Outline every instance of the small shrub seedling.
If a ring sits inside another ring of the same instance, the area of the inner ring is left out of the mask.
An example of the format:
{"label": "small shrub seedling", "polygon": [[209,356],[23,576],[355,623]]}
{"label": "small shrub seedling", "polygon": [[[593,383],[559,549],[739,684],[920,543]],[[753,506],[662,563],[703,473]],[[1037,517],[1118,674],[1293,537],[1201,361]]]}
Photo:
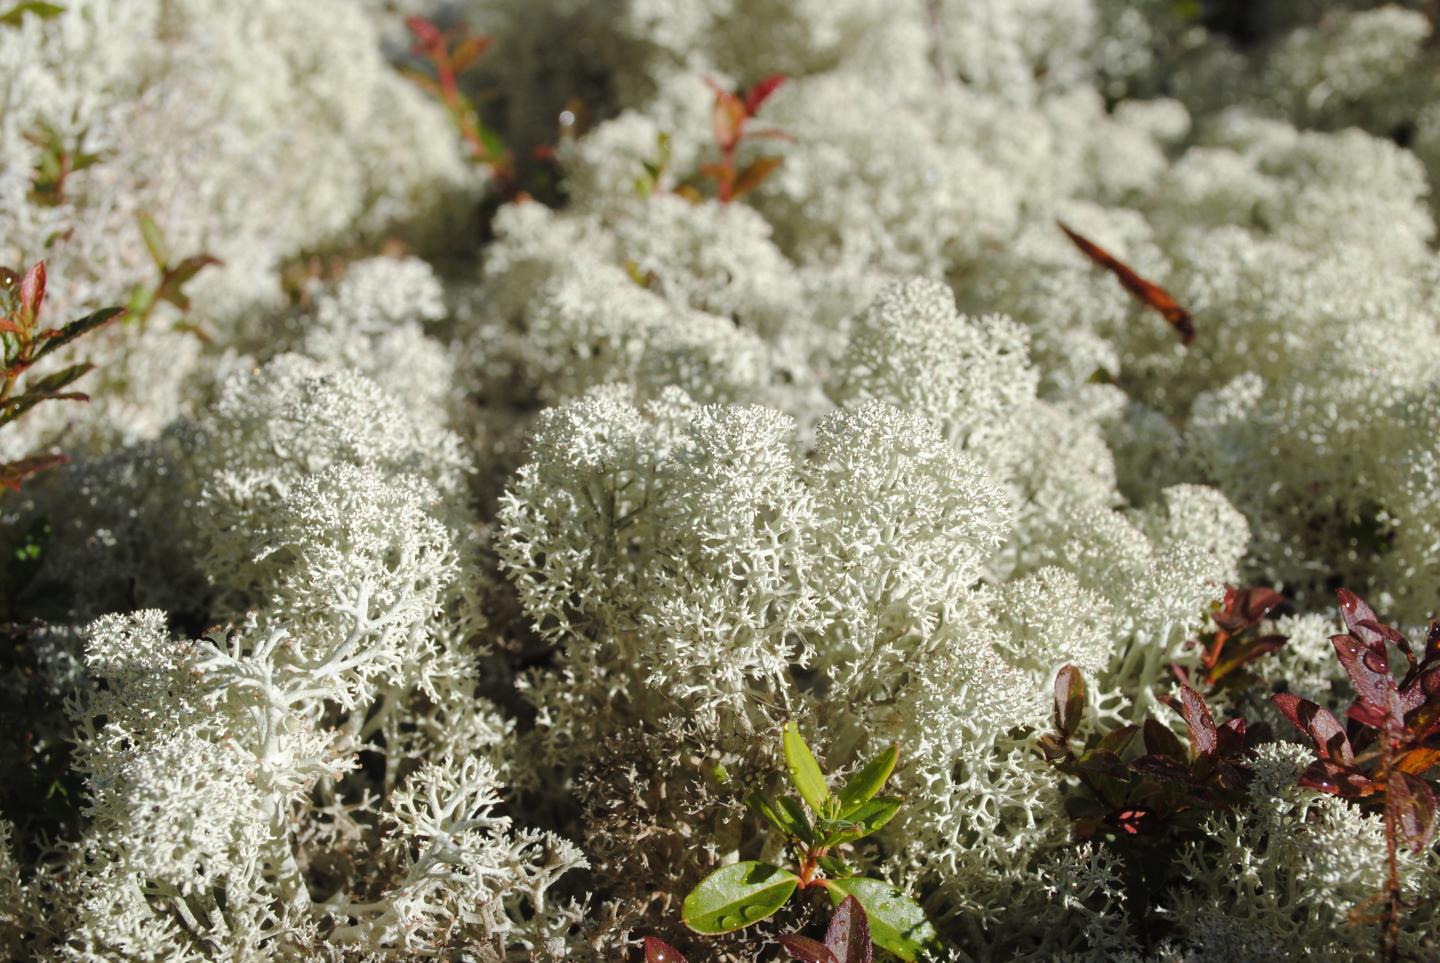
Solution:
{"label": "small shrub seedling", "polygon": [[[163,231],[149,214],[142,212],[137,217],[139,229],[156,270],[156,278],[151,284],[139,283],[132,289],[127,311],[130,318],[143,325],[161,302],[169,303],[183,313],[188,311],[192,302],[183,287],[206,267],[222,265],[221,260],[204,253],[174,259]],[[183,330],[198,330],[183,322],[176,326]]]}
{"label": "small shrub seedling", "polygon": [[[1246,723],[1237,717],[1217,726],[1203,697],[1188,685],[1181,685],[1179,700],[1167,700],[1181,715],[1187,728],[1188,747],[1161,721],[1149,716],[1142,726],[1126,725],[1103,735],[1095,734],[1077,752],[1071,744],[1085,713],[1085,687],[1079,668],[1067,664],[1058,672],[1055,683],[1055,733],[1041,736],[1041,750],[1065,773],[1077,777],[1085,792],[1066,800],[1066,810],[1074,821],[1077,838],[1154,836],[1170,828],[1196,828],[1207,811],[1230,808],[1244,799],[1250,772],[1242,757],[1246,751]],[[1124,756],[1138,734],[1145,752],[1127,760]]]}
{"label": "small shrub seedling", "polygon": [[1180,682],[1210,691],[1227,689],[1233,691],[1248,688],[1255,680],[1246,667],[1258,659],[1281,649],[1288,641],[1286,636],[1274,633],[1262,635],[1254,631],[1284,600],[1283,596],[1269,588],[1257,587],[1242,589],[1226,586],[1225,594],[1218,611],[1211,616],[1216,630],[1188,644],[1201,648],[1200,666],[1192,668],[1172,664],[1172,669]]}
{"label": "small shrub seedling", "polygon": [[753,860],[724,865],[702,880],[683,902],[682,919],[694,931],[708,935],[730,932],[763,920],[778,911],[796,892],[820,885],[837,905],[852,895],[865,909],[873,942],[904,960],[913,960],[938,945],[938,936],[920,906],[899,889],[883,881],[859,876],[834,850],[876,832],[894,817],[903,801],[899,797],[879,795],[899,759],[898,744],[887,748],[851,777],[838,793],[832,793],[820,766],[793,721],[784,727],[782,740],[788,778],[804,804],[787,795],[774,800],[757,792],[746,799],[750,807],[784,835],[799,871]]}
{"label": "small shrub seedling", "polygon": [[[1123,854],[1128,907],[1141,933],[1150,936],[1152,899],[1168,882],[1176,843],[1205,840],[1204,819],[1209,813],[1233,808],[1245,800],[1252,773],[1244,758],[1247,751],[1246,722],[1238,717],[1217,726],[1204,699],[1190,686],[1181,684],[1179,699],[1165,699],[1185,720],[1188,747],[1168,726],[1151,715],[1141,726],[1126,725],[1103,734],[1094,732],[1077,748],[1073,743],[1085,715],[1086,694],[1079,668],[1066,664],[1056,676],[1054,694],[1055,733],[1041,736],[1040,749],[1061,771],[1078,779],[1079,791],[1063,801],[1077,839],[1098,839]],[[1138,734],[1143,750],[1137,755],[1131,748]]]}
{"label": "small shrub seedling", "polygon": [[[727,91],[710,78],[706,81],[716,94],[712,115],[712,132],[721,160],[701,164],[698,174],[712,183],[716,199],[722,203],[730,203],[758,188],[784,161],[780,155],[761,155],[742,168],[737,168],[737,152],[746,138],[790,139],[783,132],[773,129],[754,129],[747,126],[761,107],[787,79],[786,74],[774,73],[764,77],[747,90]],[[643,197],[656,192],[671,160],[671,144],[669,135],[662,132],[657,138],[657,158],[644,164],[645,174],[636,180],[636,191]],[[675,193],[697,203],[702,199],[701,191],[692,183],[683,183],[675,189]]]}
{"label": "small shrub seedling", "polygon": [[505,190],[509,188],[514,175],[513,156],[498,134],[483,123],[473,101],[460,89],[459,77],[472,67],[489,49],[494,39],[486,35],[473,35],[463,31],[444,31],[435,23],[419,15],[408,17],[406,23],[414,39],[413,52],[425,60],[434,72],[434,77],[417,71],[405,71],[410,79],[440,101],[446,109],[455,128],[464,141],[474,161],[487,167]]}
{"label": "small shrub seedling", "polygon": [[[122,313],[124,309],[116,307],[105,308],[57,328],[40,328],[40,318],[46,290],[45,262],[39,261],[22,275],[6,268],[0,268],[0,347],[3,351],[3,379],[0,383],[0,427],[14,421],[42,402],[59,400],[88,401],[88,395],[67,389],[95,367],[87,361],[73,364],[38,378],[27,378],[21,391],[20,380],[32,366],[55,350],[99,328]],[[0,487],[18,490],[25,478],[65,461],[64,455],[51,453],[27,457],[0,465]]]}
{"label": "small shrub seedling", "polygon": [[[1274,695],[1273,703],[1312,744],[1317,758],[1301,775],[1300,784],[1341,797],[1382,814],[1387,848],[1387,888],[1375,898],[1385,904],[1380,917],[1355,919],[1380,924],[1380,956],[1385,961],[1398,960],[1401,916],[1403,904],[1397,852],[1402,843],[1419,854],[1435,836],[1437,808],[1435,788],[1426,776],[1440,761],[1440,620],[1431,621],[1419,659],[1404,634],[1379,620],[1374,610],[1352,592],[1342,589],[1337,593],[1347,633],[1330,638],[1357,697],[1346,711],[1347,725],[1319,704],[1288,693]],[[1390,648],[1404,656],[1406,669],[1399,683],[1391,671]]]}

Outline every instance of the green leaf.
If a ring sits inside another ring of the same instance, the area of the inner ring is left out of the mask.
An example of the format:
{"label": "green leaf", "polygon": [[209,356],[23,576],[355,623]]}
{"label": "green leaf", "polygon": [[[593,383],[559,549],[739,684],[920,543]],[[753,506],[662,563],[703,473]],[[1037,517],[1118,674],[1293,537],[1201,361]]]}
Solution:
{"label": "green leaf", "polygon": [[7,11],[0,15],[0,25],[16,27],[20,25],[26,14],[33,15],[42,20],[48,20],[64,12],[65,8],[60,5],[39,0],[26,0],[12,7]]}
{"label": "green leaf", "polygon": [[840,825],[824,836],[823,845],[832,846],[854,841],[869,835],[879,830],[895,816],[904,801],[898,797],[879,797],[863,804],[848,816],[840,820],[830,821]]}
{"label": "green leaf", "polygon": [[71,365],[43,377],[27,383],[25,395],[51,395],[62,390],[96,367],[91,363],[84,362]]}
{"label": "green leaf", "polygon": [[711,935],[734,931],[769,917],[785,904],[797,887],[800,878],[782,868],[756,861],[746,861],[723,866],[704,878],[685,899],[682,908],[682,919],[688,927],[697,932]]}
{"label": "green leaf", "polygon": [[164,271],[170,263],[170,252],[162,230],[152,216],[143,211],[137,214],[137,221],[142,238],[154,263],[159,270]]}
{"label": "green leaf", "polygon": [[812,845],[818,843],[818,836],[811,824],[805,808],[788,795],[778,799],[777,809],[787,824],[786,833],[795,837],[807,845]]}
{"label": "green leaf", "polygon": [[848,878],[856,875],[856,868],[841,858],[830,853],[819,857],[818,862],[827,877],[832,880]]}
{"label": "green leaf", "polygon": [[58,348],[100,327],[124,313],[125,309],[118,307],[108,307],[66,324],[63,328],[42,333],[43,342],[35,354],[37,360]]}
{"label": "green leaf", "polygon": [[911,961],[940,947],[938,934],[925,916],[922,907],[902,891],[882,881],[862,877],[828,880],[827,890],[836,906],[848,895],[853,895],[866,911],[873,942],[904,960]]}
{"label": "green leaf", "polygon": [[877,794],[891,775],[899,757],[899,747],[897,743],[882,751],[863,768],[852,776],[837,795],[840,805],[840,815],[843,819]]}
{"label": "green leaf", "polygon": [[817,815],[826,816],[831,797],[823,772],[795,723],[791,721],[786,723],[783,732],[783,748],[790,779],[801,796]]}
{"label": "green leaf", "polygon": [[782,798],[778,804],[762,794],[755,793],[747,797],[746,801],[750,808],[763,817],[784,835],[798,839],[808,844],[814,841],[814,836],[803,809],[788,798]]}

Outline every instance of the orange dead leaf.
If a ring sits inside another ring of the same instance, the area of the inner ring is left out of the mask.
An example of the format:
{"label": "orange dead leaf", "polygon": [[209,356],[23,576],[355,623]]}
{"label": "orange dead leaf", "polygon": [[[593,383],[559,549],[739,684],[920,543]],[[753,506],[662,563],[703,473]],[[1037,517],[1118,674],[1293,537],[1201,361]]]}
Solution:
{"label": "orange dead leaf", "polygon": [[1176,302],[1166,290],[1144,278],[1102,248],[1061,222],[1057,221],[1059,227],[1081,251],[1095,263],[1111,272],[1126,290],[1138,300],[1160,313],[1179,335],[1182,344],[1189,345],[1194,341],[1195,330],[1190,312]]}

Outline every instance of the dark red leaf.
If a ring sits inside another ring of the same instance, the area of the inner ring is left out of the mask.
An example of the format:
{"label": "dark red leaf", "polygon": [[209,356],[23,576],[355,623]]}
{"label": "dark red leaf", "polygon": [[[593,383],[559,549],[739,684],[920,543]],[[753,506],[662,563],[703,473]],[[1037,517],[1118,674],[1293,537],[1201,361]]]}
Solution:
{"label": "dark red leaf", "polygon": [[837,963],[871,963],[873,952],[870,930],[865,910],[853,895],[847,895],[834,912],[828,926],[825,938],[825,945],[833,955]]}
{"label": "dark red leaf", "polygon": [[1354,634],[1359,623],[1365,621],[1378,622],[1379,620],[1375,612],[1361,599],[1355,593],[1342,588],[1336,591],[1343,620],[1348,630]]}
{"label": "dark red leaf", "polygon": [[1069,738],[1078,728],[1083,718],[1085,705],[1085,689],[1083,677],[1077,666],[1064,664],[1057,673],[1054,684],[1054,711],[1056,727],[1064,737]]}
{"label": "dark red leaf", "polygon": [[1188,763],[1172,757],[1152,754],[1139,757],[1129,764],[1134,772],[1173,782],[1193,782],[1193,775]]}
{"label": "dark red leaf", "polygon": [[1104,735],[1096,748],[1108,751],[1117,755],[1124,752],[1134,738],[1140,731],[1140,727],[1133,725],[1125,725]]}
{"label": "dark red leaf", "polygon": [[1180,690],[1181,713],[1186,723],[1190,741],[1196,754],[1200,756],[1209,756],[1215,753],[1218,743],[1215,724],[1203,699],[1195,690],[1183,684]]}
{"label": "dark red leaf", "polygon": [[1246,745],[1246,724],[1244,718],[1233,718],[1220,725],[1217,730],[1217,756],[1224,758],[1234,757],[1244,752]]}
{"label": "dark red leaf", "polygon": [[1146,751],[1151,755],[1167,757],[1176,761],[1188,762],[1189,756],[1184,745],[1172,731],[1157,719],[1150,717],[1145,720],[1143,728]]}
{"label": "dark red leaf", "polygon": [[836,957],[829,947],[817,940],[797,934],[782,934],[776,938],[792,958],[810,963],[837,963]]}
{"label": "dark red leaf", "polygon": [[1298,784],[1350,799],[1362,798],[1374,793],[1376,788],[1367,774],[1356,768],[1324,759],[1313,762],[1301,775]]}
{"label": "dark red leaf", "polygon": [[66,455],[56,453],[34,456],[7,463],[0,464],[0,487],[18,491],[25,479],[37,473],[64,463],[69,460]]}
{"label": "dark red leaf", "polygon": [[1340,661],[1345,670],[1360,701],[1383,717],[1388,714],[1392,695],[1397,694],[1396,684],[1390,673],[1382,650],[1378,653],[1356,636],[1352,634],[1332,636],[1331,640]]}
{"label": "dark red leaf", "polygon": [[1062,222],[1057,222],[1058,226],[1087,257],[1113,274],[1125,289],[1144,304],[1159,312],[1178,334],[1183,344],[1188,345],[1194,341],[1195,333],[1192,316],[1182,307],[1164,289],[1145,279],[1100,247],[1071,229]]}
{"label": "dark red leaf", "polygon": [[644,946],[646,963],[687,963],[686,958],[676,949],[658,938],[648,935],[644,940]]}
{"label": "dark red leaf", "polygon": [[1343,726],[1332,713],[1312,702],[1287,693],[1272,696],[1272,702],[1302,733],[1310,737],[1317,753],[1321,759],[1330,759],[1347,765],[1353,762],[1353,752]]}
{"label": "dark red leaf", "polygon": [[766,100],[788,79],[784,73],[773,73],[764,77],[750,88],[746,93],[744,99],[744,105],[748,116],[754,116]]}

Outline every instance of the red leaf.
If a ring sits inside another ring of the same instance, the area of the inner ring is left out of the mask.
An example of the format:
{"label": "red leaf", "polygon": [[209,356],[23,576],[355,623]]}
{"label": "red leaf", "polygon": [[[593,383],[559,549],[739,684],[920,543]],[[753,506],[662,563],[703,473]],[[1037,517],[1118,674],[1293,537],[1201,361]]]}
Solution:
{"label": "red leaf", "polygon": [[1363,621],[1379,622],[1378,616],[1368,605],[1354,593],[1346,589],[1340,588],[1337,592],[1342,618],[1348,630],[1354,633],[1359,623]]}
{"label": "red leaf", "polygon": [[33,456],[11,462],[0,464],[0,487],[16,491],[20,490],[23,480],[37,473],[67,462],[68,456],[56,453],[52,454]]}
{"label": "red leaf", "polygon": [[1310,737],[1320,758],[1333,760],[1345,764],[1353,763],[1353,752],[1343,726],[1333,714],[1315,703],[1289,693],[1281,693],[1272,697],[1273,704],[1304,734]]}
{"label": "red leaf", "polygon": [[1244,719],[1238,717],[1225,721],[1217,730],[1217,754],[1221,757],[1229,757],[1237,755],[1244,751],[1245,747],[1246,724]]}
{"label": "red leaf", "polygon": [[1182,684],[1180,694],[1181,711],[1186,723],[1190,741],[1196,754],[1200,756],[1209,756],[1214,754],[1218,744],[1215,724],[1203,699],[1195,690]]}
{"label": "red leaf", "polygon": [[1173,782],[1193,782],[1193,774],[1188,764],[1172,757],[1152,754],[1139,757],[1130,763],[1130,768],[1135,772]]}
{"label": "red leaf", "polygon": [[871,963],[873,952],[870,930],[865,910],[853,895],[847,895],[834,912],[828,926],[825,938],[825,945],[838,963]]}
{"label": "red leaf", "polygon": [[676,949],[658,938],[648,935],[644,940],[644,947],[646,963],[688,963],[685,957]]}
{"label": "red leaf", "polygon": [[754,116],[766,100],[788,79],[784,73],[773,73],[764,77],[750,88],[744,96],[744,106],[748,116]]}
{"label": "red leaf", "polygon": [[434,23],[419,15],[412,15],[406,19],[406,24],[416,41],[416,52],[427,55],[437,50],[443,51],[444,45],[444,39],[441,31]]}
{"label": "red leaf", "polygon": [[39,314],[44,300],[46,283],[46,274],[45,263],[41,259],[22,278],[20,286],[20,297],[22,317],[24,326],[28,327],[32,325]]}
{"label": "red leaf", "polygon": [[1087,257],[1113,274],[1124,288],[1144,304],[1159,312],[1178,334],[1182,343],[1188,345],[1193,342],[1195,335],[1192,317],[1189,312],[1178,304],[1164,289],[1145,279],[1100,247],[1071,229],[1062,222],[1057,222],[1058,226]]}
{"label": "red leaf", "polygon": [[1266,587],[1253,587],[1242,590],[1227,586],[1221,611],[1214,616],[1215,623],[1232,634],[1258,624],[1275,608],[1284,602],[1284,597],[1279,593]]}
{"label": "red leaf", "polygon": [[722,150],[729,151],[738,143],[747,115],[744,103],[733,93],[718,89],[712,115],[712,124],[715,140]]}
{"label": "red leaf", "polygon": [[[1389,671],[1383,648],[1378,652],[1354,634],[1332,636],[1331,641],[1359,699],[1369,711],[1362,720],[1351,713],[1352,717],[1380,729],[1388,715],[1397,724],[1403,725],[1403,711],[1399,710],[1397,686]],[[1382,721],[1378,724],[1369,720],[1377,717]]]}
{"label": "red leaf", "polygon": [[792,958],[810,963],[837,963],[836,957],[829,947],[817,940],[797,934],[782,934],[776,938],[786,950]]}

